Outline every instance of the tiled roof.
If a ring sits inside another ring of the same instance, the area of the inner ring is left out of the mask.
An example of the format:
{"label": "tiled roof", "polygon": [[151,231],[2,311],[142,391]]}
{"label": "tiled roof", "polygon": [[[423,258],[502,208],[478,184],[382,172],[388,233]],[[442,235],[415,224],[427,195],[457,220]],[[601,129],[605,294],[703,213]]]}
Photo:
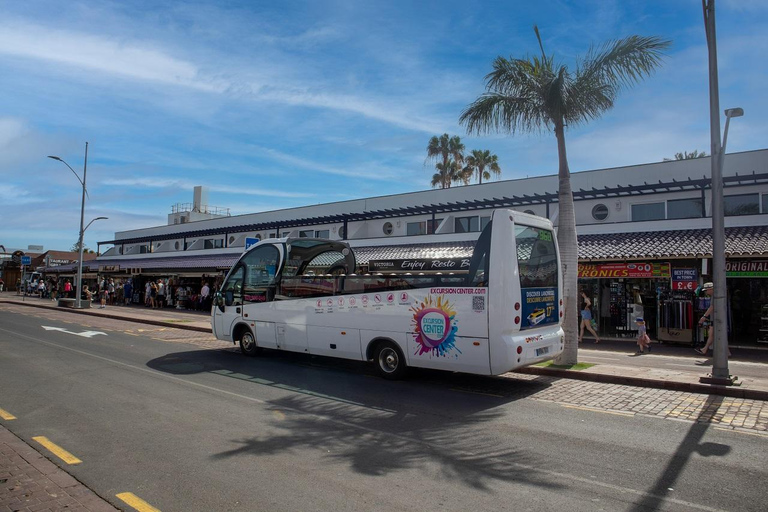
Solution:
{"label": "tiled roof", "polygon": [[[712,241],[709,229],[684,230],[625,233],[585,234],[579,236],[579,261],[602,260],[628,260],[711,257]],[[373,260],[387,260],[471,257],[475,241],[462,241],[392,246],[366,246],[354,248],[357,264],[364,265]],[[84,271],[98,271],[99,265],[119,265],[121,269],[138,268],[147,270],[180,269],[200,270],[217,269],[229,269],[242,254],[235,254],[139,258],[118,260],[114,259],[85,262]],[[768,256],[768,226],[726,228],[726,253],[728,257]],[[76,263],[55,268],[57,272],[76,270]]]}
{"label": "tiled roof", "polygon": [[[686,230],[624,233],[613,233],[582,235],[578,236],[579,248],[578,260],[621,260],[644,259],[712,257],[712,238],[710,229]],[[768,226],[741,227],[726,228],[726,255],[730,257],[761,256],[768,256]]]}

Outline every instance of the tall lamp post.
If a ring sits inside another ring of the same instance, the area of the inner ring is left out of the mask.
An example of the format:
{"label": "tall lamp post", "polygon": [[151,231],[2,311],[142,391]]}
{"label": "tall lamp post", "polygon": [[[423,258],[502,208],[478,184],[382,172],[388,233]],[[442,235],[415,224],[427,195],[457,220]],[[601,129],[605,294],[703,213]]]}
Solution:
{"label": "tall lamp post", "polygon": [[720,142],[720,117],[715,16],[715,0],[702,0],[703,12],[708,51],[710,107],[711,164],[712,186],[712,208],[713,274],[713,295],[712,300],[714,316],[713,330],[714,340],[713,370],[710,376],[700,378],[701,382],[714,384],[733,385],[735,379],[731,378],[728,367],[727,327],[725,253],[724,205],[722,173],[725,149],[730,118],[742,116],[744,111],[740,108],[725,110],[726,122],[722,146]]}
{"label": "tall lamp post", "polygon": [[723,177],[723,171],[730,118],[743,116],[744,112],[742,108],[725,109],[726,121],[723,136],[723,141],[716,159],[713,155],[712,176],[712,226],[713,254],[713,282],[714,290],[712,299],[713,303],[714,320],[713,327],[714,331],[713,366],[711,377],[704,377],[701,381],[720,384],[733,384],[728,365],[728,347],[727,316],[726,312],[727,304],[725,246]]}
{"label": "tall lamp post", "polygon": [[88,142],[85,143],[85,155],[83,177],[81,180],[79,176],[70,165],[58,156],[47,156],[50,158],[64,163],[73,173],[81,184],[82,188],[81,214],[80,219],[79,246],[79,250],[78,269],[76,285],[76,294],[75,307],[79,309],[81,305],[82,268],[83,262],[84,211],[86,193],[86,178],[87,164]]}

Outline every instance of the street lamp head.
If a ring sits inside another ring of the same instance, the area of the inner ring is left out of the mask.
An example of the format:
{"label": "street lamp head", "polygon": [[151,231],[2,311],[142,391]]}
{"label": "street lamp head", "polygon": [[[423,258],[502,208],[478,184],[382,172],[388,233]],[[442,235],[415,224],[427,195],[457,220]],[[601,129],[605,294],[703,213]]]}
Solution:
{"label": "street lamp head", "polygon": [[47,157],[55,160],[62,161],[62,159],[60,157],[56,156],[50,156],[50,155]]}
{"label": "street lamp head", "polygon": [[740,117],[744,115],[744,110],[741,108],[736,107],[738,108],[725,109],[725,114],[727,118]]}

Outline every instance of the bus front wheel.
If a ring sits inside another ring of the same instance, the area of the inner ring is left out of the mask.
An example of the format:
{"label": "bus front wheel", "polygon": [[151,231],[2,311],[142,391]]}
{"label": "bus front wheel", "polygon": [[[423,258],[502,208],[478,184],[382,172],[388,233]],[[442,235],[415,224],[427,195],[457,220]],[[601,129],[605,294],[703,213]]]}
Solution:
{"label": "bus front wheel", "polygon": [[379,373],[384,379],[395,380],[402,378],[406,371],[406,366],[405,359],[399,348],[395,343],[389,341],[385,341],[378,344],[376,350],[374,359]]}
{"label": "bus front wheel", "polygon": [[241,352],[246,355],[252,357],[256,355],[258,351],[258,347],[256,343],[255,337],[251,331],[246,329],[243,332],[240,338],[240,344]]}

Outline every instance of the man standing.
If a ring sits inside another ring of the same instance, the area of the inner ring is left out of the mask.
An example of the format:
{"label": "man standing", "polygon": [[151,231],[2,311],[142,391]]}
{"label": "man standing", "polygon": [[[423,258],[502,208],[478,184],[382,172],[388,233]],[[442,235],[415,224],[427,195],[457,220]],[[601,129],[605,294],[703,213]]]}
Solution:
{"label": "man standing", "polygon": [[201,290],[200,298],[199,302],[201,310],[205,310],[208,302],[208,297],[210,294],[210,289],[207,282],[204,282],[203,286]]}
{"label": "man standing", "polygon": [[166,287],[162,279],[158,279],[158,285],[157,300],[158,308],[164,308],[165,294]]}

